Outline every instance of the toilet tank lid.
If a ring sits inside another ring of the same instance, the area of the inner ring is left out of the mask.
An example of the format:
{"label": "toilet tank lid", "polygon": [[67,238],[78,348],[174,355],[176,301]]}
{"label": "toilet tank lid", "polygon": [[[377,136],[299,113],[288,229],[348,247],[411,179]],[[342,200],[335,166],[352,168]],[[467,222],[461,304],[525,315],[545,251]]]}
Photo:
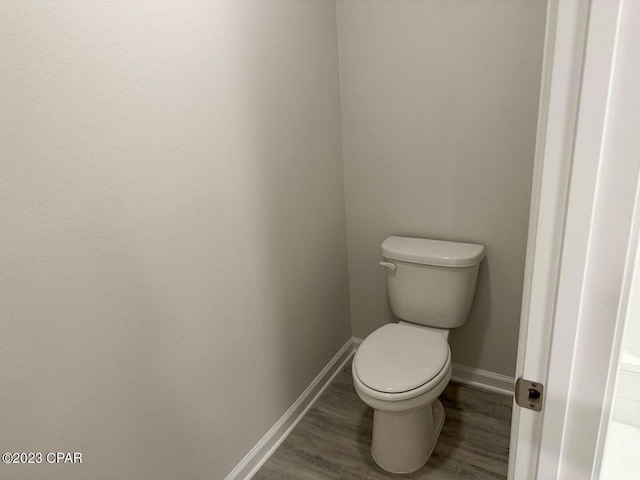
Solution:
{"label": "toilet tank lid", "polygon": [[384,258],[412,263],[450,267],[469,267],[480,263],[484,257],[484,246],[476,244],[464,243],[417,238],[390,236],[382,244],[382,254]]}

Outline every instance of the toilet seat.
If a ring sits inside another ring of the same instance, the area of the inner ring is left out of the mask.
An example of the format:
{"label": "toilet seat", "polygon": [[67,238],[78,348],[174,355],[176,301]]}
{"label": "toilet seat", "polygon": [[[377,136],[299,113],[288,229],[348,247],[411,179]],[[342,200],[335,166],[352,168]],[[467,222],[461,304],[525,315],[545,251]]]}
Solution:
{"label": "toilet seat", "polygon": [[362,389],[369,395],[383,400],[396,401],[413,397],[421,394],[437,385],[449,371],[451,363],[449,346],[444,336],[430,329],[404,324],[388,324],[371,333],[363,342],[356,353],[353,363],[354,378]]}

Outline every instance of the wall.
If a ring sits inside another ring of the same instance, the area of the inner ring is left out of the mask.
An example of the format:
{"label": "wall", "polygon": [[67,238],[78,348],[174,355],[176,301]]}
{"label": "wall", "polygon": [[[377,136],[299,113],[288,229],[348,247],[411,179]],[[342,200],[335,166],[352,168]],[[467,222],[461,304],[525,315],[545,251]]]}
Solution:
{"label": "wall", "polygon": [[0,4],[2,174],[0,178],[0,311],[3,345],[0,354],[1,451],[82,451],[83,465],[0,465],[0,477],[16,479],[223,479],[302,392],[350,336],[338,81],[335,8],[333,1],[301,0],[90,2],[42,2],[18,0]]}
{"label": "wall", "polygon": [[522,289],[545,18],[545,1],[487,1],[483,2],[436,0],[337,0],[344,161],[352,325],[354,336],[363,337],[393,318],[387,303],[384,274],[379,265],[381,243],[388,235],[405,235],[485,244],[487,257],[482,265],[475,302],[467,324],[450,335],[454,362],[506,375],[514,375]]}
{"label": "wall", "polygon": [[640,360],[640,251],[636,252],[633,281],[625,323],[622,349],[624,351],[636,357]]}

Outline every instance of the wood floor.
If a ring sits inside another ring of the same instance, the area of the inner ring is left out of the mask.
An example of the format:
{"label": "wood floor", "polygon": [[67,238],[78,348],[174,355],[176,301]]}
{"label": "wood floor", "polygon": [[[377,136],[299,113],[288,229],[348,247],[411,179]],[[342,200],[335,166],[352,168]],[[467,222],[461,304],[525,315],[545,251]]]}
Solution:
{"label": "wood floor", "polygon": [[375,464],[370,454],[370,445],[373,411],[359,399],[354,389],[349,362],[285,441],[252,479],[256,480],[385,479],[425,479],[434,480],[457,479],[506,479],[511,411],[511,397],[490,393],[451,382],[440,398],[445,408],[445,423],[434,452],[426,465],[416,472],[406,475],[396,475],[385,472]]}

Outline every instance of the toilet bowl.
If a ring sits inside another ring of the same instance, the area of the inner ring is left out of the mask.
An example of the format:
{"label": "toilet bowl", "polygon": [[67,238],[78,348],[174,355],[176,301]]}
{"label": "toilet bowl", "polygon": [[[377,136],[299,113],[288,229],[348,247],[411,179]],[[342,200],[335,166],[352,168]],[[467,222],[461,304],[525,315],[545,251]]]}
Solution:
{"label": "toilet bowl", "polygon": [[451,356],[448,340],[449,329],[465,324],[474,297],[480,261],[484,258],[484,249],[482,245],[403,237],[390,237],[382,243],[383,261],[379,263],[386,268],[387,288],[391,309],[395,316],[403,320],[380,327],[363,340],[354,357],[352,366],[354,386],[359,397],[374,410],[371,451],[372,457],[380,467],[387,471],[398,474],[410,473],[422,467],[432,454],[445,419],[444,409],[438,398],[451,379]]}
{"label": "toilet bowl", "polygon": [[374,410],[374,434],[371,450],[372,455],[377,464],[386,471],[399,474],[410,473],[422,467],[430,457],[444,422],[444,410],[438,398],[451,379],[451,359],[449,346],[444,336],[426,327],[410,325],[402,322],[398,324],[388,324],[375,331],[360,346],[354,357],[352,370],[355,388],[359,397]]}

